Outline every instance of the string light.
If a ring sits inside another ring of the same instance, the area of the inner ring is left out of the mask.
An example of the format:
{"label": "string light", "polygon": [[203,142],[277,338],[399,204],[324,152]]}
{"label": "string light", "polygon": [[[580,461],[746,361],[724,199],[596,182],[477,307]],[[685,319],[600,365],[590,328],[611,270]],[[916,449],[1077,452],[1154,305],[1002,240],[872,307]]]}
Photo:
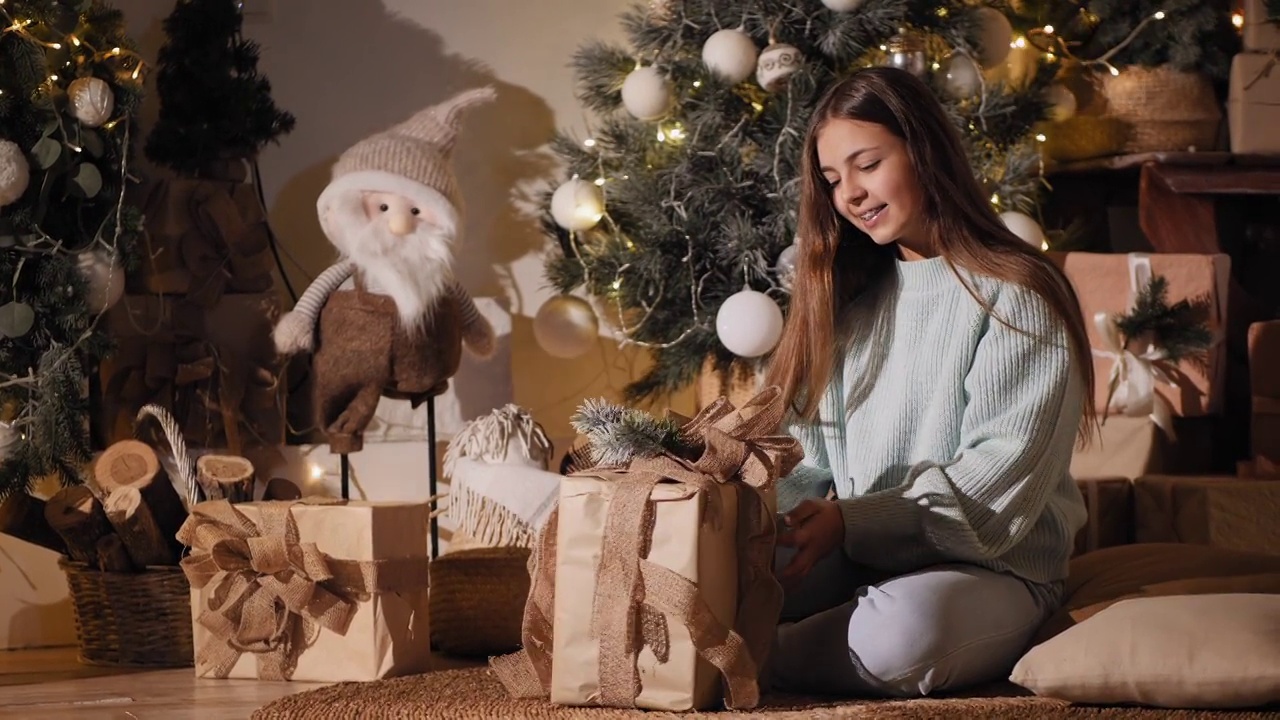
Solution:
{"label": "string light", "polygon": [[1035,139],[1039,142],[1043,143],[1047,141],[1047,136],[1042,133],[1038,133],[1040,134],[1035,135]]}
{"label": "string light", "polygon": [[588,148],[595,147],[596,143],[595,139],[591,138],[587,138],[583,143],[584,146]]}
{"label": "string light", "polygon": [[1232,24],[1235,28],[1239,29],[1243,28],[1245,19],[1243,13],[1236,12],[1231,15]]}

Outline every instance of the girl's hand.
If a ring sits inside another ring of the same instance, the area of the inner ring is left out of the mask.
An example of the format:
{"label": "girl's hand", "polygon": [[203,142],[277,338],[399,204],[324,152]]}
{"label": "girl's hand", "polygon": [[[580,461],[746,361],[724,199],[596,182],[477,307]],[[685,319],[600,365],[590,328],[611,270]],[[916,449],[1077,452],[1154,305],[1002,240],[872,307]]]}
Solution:
{"label": "girl's hand", "polygon": [[803,578],[817,562],[843,543],[845,531],[843,516],[836,502],[824,499],[806,499],[783,517],[788,529],[778,536],[777,542],[780,546],[797,548],[789,564],[781,571],[780,578],[784,583],[796,582]]}

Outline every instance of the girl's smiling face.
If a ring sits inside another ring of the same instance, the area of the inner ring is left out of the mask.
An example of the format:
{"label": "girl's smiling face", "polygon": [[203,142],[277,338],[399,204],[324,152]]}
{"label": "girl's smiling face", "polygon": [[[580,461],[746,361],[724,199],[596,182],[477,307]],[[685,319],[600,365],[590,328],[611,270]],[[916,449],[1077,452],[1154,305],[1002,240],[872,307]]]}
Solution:
{"label": "girl's smiling face", "polygon": [[816,145],[820,169],[829,187],[831,201],[839,214],[879,245],[896,242],[917,257],[933,255],[924,225],[922,192],[904,141],[879,124],[849,119],[833,118],[825,122],[817,134]]}

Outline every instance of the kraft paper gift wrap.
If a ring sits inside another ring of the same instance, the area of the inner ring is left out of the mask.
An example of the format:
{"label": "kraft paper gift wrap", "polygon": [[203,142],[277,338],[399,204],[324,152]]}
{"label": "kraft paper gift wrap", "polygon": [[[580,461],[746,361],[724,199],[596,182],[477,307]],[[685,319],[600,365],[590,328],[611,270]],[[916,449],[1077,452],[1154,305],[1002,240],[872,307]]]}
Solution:
{"label": "kraft paper gift wrap", "polygon": [[1272,155],[1280,153],[1280,135],[1277,131],[1280,120],[1280,50],[1268,53],[1239,53],[1233,57],[1229,79],[1227,109],[1231,151],[1237,154]]}
{"label": "kraft paper gift wrap", "polygon": [[797,440],[773,435],[783,415],[778,388],[768,388],[738,411],[723,397],[681,427],[684,437],[700,439],[701,455],[696,461],[668,454],[634,460],[625,468],[587,470],[564,478],[556,514],[544,527],[531,557],[532,586],[525,613],[523,651],[490,662],[512,696],[549,698],[553,703],[678,711],[714,707],[722,697],[728,709],[753,708],[759,701],[758,672],[765,662],[781,607],[782,591],[772,573],[775,528],[769,490],[778,477],[789,472],[803,455]]}
{"label": "kraft paper gift wrap", "polygon": [[[1048,254],[1065,272],[1076,293],[1094,354],[1095,398],[1099,411],[1108,406],[1108,389],[1114,380],[1117,389],[1111,398],[1109,416],[1150,417],[1168,436],[1173,434],[1171,417],[1221,414],[1225,380],[1226,354],[1225,337],[1230,258],[1227,254],[1119,254],[1071,252]],[[1139,340],[1119,348],[1119,333],[1114,329],[1113,318],[1129,312],[1138,293],[1156,275],[1167,280],[1167,301],[1170,305],[1184,299],[1204,299],[1208,306],[1203,321],[1213,338],[1204,363],[1189,361],[1173,363],[1161,359],[1161,349]]]}
{"label": "kraft paper gift wrap", "polygon": [[191,582],[197,677],[328,682],[361,681],[426,671],[431,666],[428,603],[428,527],[430,507],[425,503],[379,503],[315,499],[235,504],[222,500],[199,503],[178,534],[180,540],[192,549],[181,565]]}

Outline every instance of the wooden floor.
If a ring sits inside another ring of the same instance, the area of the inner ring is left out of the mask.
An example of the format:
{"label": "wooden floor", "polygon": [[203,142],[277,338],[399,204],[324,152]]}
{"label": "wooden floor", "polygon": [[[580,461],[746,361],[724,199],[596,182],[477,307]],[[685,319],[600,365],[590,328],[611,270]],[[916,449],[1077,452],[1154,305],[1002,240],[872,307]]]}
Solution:
{"label": "wooden floor", "polygon": [[[78,662],[74,647],[36,650],[0,651],[0,719],[45,720],[72,718],[79,720],[231,720],[249,717],[256,708],[281,696],[323,686],[315,683],[196,679],[191,668],[153,671],[85,666]],[[471,662],[441,657],[433,664],[436,669],[468,666]]]}

